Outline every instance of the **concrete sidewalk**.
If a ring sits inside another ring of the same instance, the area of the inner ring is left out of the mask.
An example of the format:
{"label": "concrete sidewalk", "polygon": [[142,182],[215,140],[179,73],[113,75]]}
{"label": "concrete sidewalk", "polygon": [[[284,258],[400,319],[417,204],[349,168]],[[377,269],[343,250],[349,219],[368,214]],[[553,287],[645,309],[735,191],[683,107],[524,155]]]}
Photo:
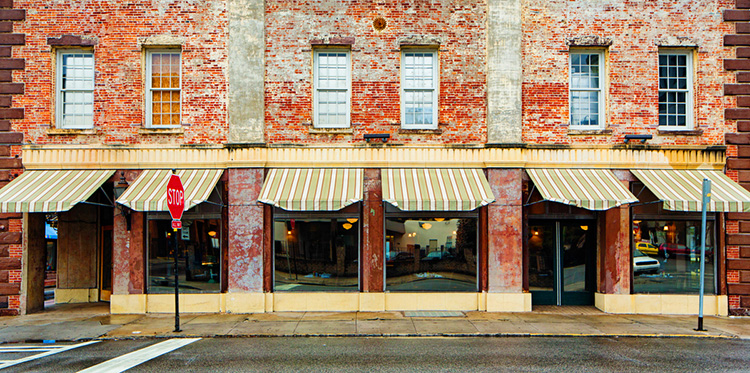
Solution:
{"label": "concrete sidewalk", "polygon": [[181,314],[181,332],[174,333],[174,314],[110,315],[108,304],[89,304],[59,305],[42,313],[12,317],[0,317],[0,343],[46,340],[67,341],[73,340],[192,336],[210,337],[221,336],[392,336],[402,337],[425,336],[606,336],[739,338],[750,339],[750,318],[706,317],[704,321],[705,332],[694,331],[698,321],[696,316],[622,315],[607,314],[590,307],[537,307],[533,313],[452,312],[453,316],[435,316],[423,315],[413,316],[408,312],[283,312],[259,314]]}

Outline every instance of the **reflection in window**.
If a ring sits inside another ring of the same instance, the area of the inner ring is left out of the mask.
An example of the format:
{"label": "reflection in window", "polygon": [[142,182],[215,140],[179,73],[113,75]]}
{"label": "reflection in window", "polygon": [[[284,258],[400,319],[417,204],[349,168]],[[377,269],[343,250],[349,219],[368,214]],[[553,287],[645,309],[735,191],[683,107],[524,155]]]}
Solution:
{"label": "reflection in window", "polygon": [[428,291],[433,292],[446,291],[452,292],[461,291],[477,291],[477,218],[428,218],[424,219],[391,217],[386,219],[386,243],[385,250],[386,291]]}
{"label": "reflection in window", "polygon": [[171,220],[148,220],[148,292],[153,294],[164,293],[174,293],[174,234],[178,234],[178,269],[180,293],[208,293],[220,291],[221,231],[219,220],[183,220],[183,229],[175,233],[171,227]]}
{"label": "reflection in window", "polygon": [[355,217],[334,219],[297,219],[287,218],[274,220],[274,291],[358,291],[359,220]]}
{"label": "reflection in window", "polygon": [[[700,221],[634,220],[633,225],[634,246],[632,263],[634,280],[633,288],[635,293],[697,293],[699,289],[700,268],[701,226]],[[706,243],[705,288],[707,293],[714,293],[715,244],[714,225],[713,221],[707,221]]]}

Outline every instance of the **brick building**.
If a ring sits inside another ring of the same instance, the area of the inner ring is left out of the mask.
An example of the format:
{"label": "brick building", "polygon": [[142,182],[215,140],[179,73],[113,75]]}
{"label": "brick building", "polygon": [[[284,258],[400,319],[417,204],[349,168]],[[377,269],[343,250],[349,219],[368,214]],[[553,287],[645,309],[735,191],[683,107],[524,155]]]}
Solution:
{"label": "brick building", "polygon": [[[723,175],[726,155],[735,156],[738,150],[724,145],[725,135],[739,128],[723,113],[737,102],[721,92],[735,78],[721,65],[734,56],[722,39],[735,31],[722,15],[735,1],[641,2],[486,0],[309,2],[240,0],[193,2],[51,2],[27,0],[4,4],[22,11],[1,14],[25,43],[12,48],[12,56],[26,65],[12,77],[26,89],[11,101],[24,117],[4,109],[12,131],[23,133],[23,145],[9,145],[7,157],[19,155],[25,171],[0,193],[0,205],[8,214],[7,254],[0,250],[0,296],[7,297],[7,312],[30,312],[43,307],[44,266],[50,267],[42,233],[47,219],[57,218],[55,303],[110,300],[112,313],[171,311],[172,256],[177,249],[184,312],[443,310],[530,311],[534,304],[588,304],[615,313],[697,313],[700,180],[707,176],[714,184],[707,229],[706,314],[741,313],[744,276],[735,215],[750,210],[750,194]],[[172,168],[182,175],[188,197],[182,232],[171,231],[163,195],[164,183]],[[4,166],[20,168],[10,157]]]}

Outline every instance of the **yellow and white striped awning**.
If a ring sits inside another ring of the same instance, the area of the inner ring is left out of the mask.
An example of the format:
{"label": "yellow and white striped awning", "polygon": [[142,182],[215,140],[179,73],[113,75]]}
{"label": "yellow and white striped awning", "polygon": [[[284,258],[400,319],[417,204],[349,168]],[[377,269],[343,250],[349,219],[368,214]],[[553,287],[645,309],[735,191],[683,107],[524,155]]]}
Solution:
{"label": "yellow and white striped awning", "polygon": [[[168,211],[166,200],[166,189],[172,170],[147,170],[141,173],[133,183],[116,202],[129,207],[136,211]],[[223,170],[219,169],[184,169],[176,171],[181,179],[185,193],[185,207],[186,211],[208,199],[222,174]]]}
{"label": "yellow and white striped awning", "polygon": [[465,168],[453,169],[444,169],[429,168],[425,169],[381,169],[383,188],[383,200],[405,211],[470,211],[493,202],[496,199],[482,170]]}
{"label": "yellow and white striped awning", "polygon": [[633,174],[664,203],[663,206],[665,210],[699,212],[702,208],[702,183],[704,178],[711,180],[711,192],[710,201],[706,211],[723,212],[750,212],[750,192],[732,180],[720,171],[714,170],[644,170],[632,169]]}
{"label": "yellow and white striped awning", "polygon": [[291,169],[286,168],[282,169],[271,169],[263,185],[258,202],[269,204],[288,211],[336,211],[352,204],[363,200],[363,178],[364,174],[362,169],[345,169],[303,168]]}
{"label": "yellow and white striped awning", "polygon": [[604,169],[527,169],[526,171],[545,200],[566,204],[590,210],[606,210],[624,204],[638,202],[637,198],[620,182],[610,170]]}
{"label": "yellow and white striped awning", "polygon": [[109,178],[114,174],[115,170],[32,170],[23,173],[0,190],[0,212],[7,213],[60,212],[67,211],[78,203],[87,199]]}

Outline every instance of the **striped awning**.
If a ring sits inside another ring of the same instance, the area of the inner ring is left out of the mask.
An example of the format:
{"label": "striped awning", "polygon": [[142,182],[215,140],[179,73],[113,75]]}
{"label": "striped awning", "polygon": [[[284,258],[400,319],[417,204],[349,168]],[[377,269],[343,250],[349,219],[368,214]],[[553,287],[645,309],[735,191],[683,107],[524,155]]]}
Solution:
{"label": "striped awning", "polygon": [[109,178],[114,174],[115,170],[31,170],[23,173],[0,190],[0,212],[6,213],[61,212],[69,210],[78,203],[86,200]]}
{"label": "striped awning", "polygon": [[383,200],[405,211],[470,211],[493,202],[495,199],[488,182],[482,170],[465,168],[453,169],[436,169],[385,169],[381,171],[383,187]]}
{"label": "striped awning", "polygon": [[704,178],[711,180],[711,192],[710,201],[707,211],[722,212],[750,212],[750,192],[732,180],[720,171],[712,170],[642,170],[635,169],[631,170],[636,177],[663,202],[663,206],[665,210],[699,212],[702,208],[702,183]]}
{"label": "striped awning", "polygon": [[[172,170],[147,170],[141,173],[133,183],[116,202],[131,208],[136,211],[168,211],[166,200],[166,189]],[[179,175],[185,191],[185,211],[207,200],[222,174],[223,170],[219,169],[185,169],[176,171]]]}
{"label": "striped awning", "polygon": [[527,169],[526,171],[545,200],[566,204],[590,210],[606,210],[624,204],[638,202],[637,198],[620,182],[610,170],[602,169]]}
{"label": "striped awning", "polygon": [[349,169],[297,168],[295,169],[271,169],[263,185],[258,202],[269,204],[288,211],[336,211],[352,204],[363,200],[363,169]]}

